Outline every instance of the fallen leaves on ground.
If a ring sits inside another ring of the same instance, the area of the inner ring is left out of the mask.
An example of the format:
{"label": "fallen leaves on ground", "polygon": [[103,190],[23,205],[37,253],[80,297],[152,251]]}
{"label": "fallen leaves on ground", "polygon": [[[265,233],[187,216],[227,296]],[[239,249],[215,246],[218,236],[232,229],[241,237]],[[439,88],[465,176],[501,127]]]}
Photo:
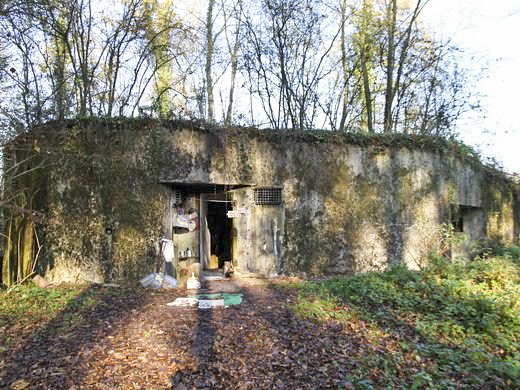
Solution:
{"label": "fallen leaves on ground", "polygon": [[[107,389],[242,389],[265,388],[285,389],[330,388],[353,388],[348,380],[349,372],[356,369],[367,348],[376,349],[382,354],[390,353],[396,341],[383,335],[376,343],[366,340],[362,323],[354,323],[350,326],[332,321],[319,322],[300,318],[289,311],[288,306],[296,297],[292,289],[277,289],[261,284],[245,285],[240,288],[245,297],[241,305],[207,310],[183,307],[170,307],[165,304],[187,293],[181,290],[163,291],[123,288],[116,289],[93,287],[87,291],[93,304],[82,306],[69,302],[68,306],[47,323],[31,324],[29,333],[20,334],[6,352],[0,365],[0,387],[42,389],[77,389],[84,388]],[[379,367],[375,366],[367,375],[367,380],[377,381]],[[414,361],[403,368],[403,372],[415,370],[419,363]],[[19,324],[9,324],[7,332],[19,328]]]}

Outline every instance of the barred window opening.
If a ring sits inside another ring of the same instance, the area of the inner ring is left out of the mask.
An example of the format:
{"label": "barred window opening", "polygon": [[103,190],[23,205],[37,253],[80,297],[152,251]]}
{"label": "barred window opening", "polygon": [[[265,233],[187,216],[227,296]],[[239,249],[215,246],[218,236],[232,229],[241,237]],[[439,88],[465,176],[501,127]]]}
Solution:
{"label": "barred window opening", "polygon": [[182,192],[179,190],[175,190],[174,188],[171,193],[171,204],[173,205],[177,205],[182,203]]}
{"label": "barred window opening", "polygon": [[282,195],[281,188],[254,188],[254,199],[255,205],[282,205]]}

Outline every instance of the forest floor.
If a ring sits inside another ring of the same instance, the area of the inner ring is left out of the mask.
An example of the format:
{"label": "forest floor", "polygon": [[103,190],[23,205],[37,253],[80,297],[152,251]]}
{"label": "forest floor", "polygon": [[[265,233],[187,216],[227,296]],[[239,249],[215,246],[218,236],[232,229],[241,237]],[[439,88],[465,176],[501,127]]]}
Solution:
{"label": "forest floor", "polygon": [[[160,290],[92,285],[81,288],[64,286],[41,289],[34,286],[17,288],[0,305],[0,388],[15,389],[237,389],[377,388],[399,385],[420,387],[432,385],[432,379],[424,369],[430,362],[411,348],[405,348],[403,341],[422,345],[414,331],[401,324],[398,331],[388,331],[363,318],[346,314],[350,309],[343,305],[328,305],[316,299],[323,318],[312,318],[301,314],[303,298],[293,280],[284,279],[269,282],[252,278],[233,278],[224,282],[211,281],[203,292],[243,293],[243,303],[225,308],[204,309],[166,306],[174,299],[191,295],[185,290]],[[507,387],[513,382],[500,380],[488,388]],[[312,312],[314,297],[304,305]],[[452,383],[456,389],[458,379],[454,377]],[[481,383],[477,388],[487,388]]]}
{"label": "forest floor", "polygon": [[5,347],[0,352],[0,388],[24,389],[78,389],[82,388],[111,389],[220,388],[224,389],[275,388],[281,389],[339,387],[346,384],[345,378],[350,366],[356,364],[352,357],[365,348],[362,336],[335,324],[319,324],[313,321],[300,319],[289,310],[287,304],[295,301],[294,291],[276,288],[260,279],[235,279],[228,282],[214,282],[206,292],[240,292],[245,294],[241,305],[203,310],[192,307],[172,307],[165,305],[178,297],[190,295],[184,290],[157,290],[92,286],[82,290],[51,318],[29,315],[21,321],[12,322],[5,318],[0,318]]}

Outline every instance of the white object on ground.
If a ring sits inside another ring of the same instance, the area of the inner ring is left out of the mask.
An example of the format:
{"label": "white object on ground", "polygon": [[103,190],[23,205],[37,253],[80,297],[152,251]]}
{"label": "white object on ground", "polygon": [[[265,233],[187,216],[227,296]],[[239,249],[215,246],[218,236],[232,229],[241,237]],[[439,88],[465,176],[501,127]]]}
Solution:
{"label": "white object on ground", "polygon": [[187,289],[200,289],[201,285],[199,280],[195,277],[193,272],[192,271],[192,276],[188,278],[187,283]]}
{"label": "white object on ground", "polygon": [[140,282],[143,287],[147,287],[150,286],[154,288],[160,288],[160,287],[162,283],[162,276],[156,273],[151,273],[145,277],[140,280]]}
{"label": "white object on ground", "polygon": [[157,289],[162,288],[160,287],[167,288],[173,288],[177,287],[177,280],[169,275],[156,273],[155,272],[148,275],[140,280],[142,287],[151,287]]}
{"label": "white object on ground", "polygon": [[165,274],[164,273],[163,278],[164,278],[162,287],[165,288],[173,288],[177,287],[177,280],[173,277],[169,275]]}
{"label": "white object on ground", "polygon": [[199,301],[197,298],[176,298],[176,300],[172,302],[167,303],[167,306],[178,306],[182,307],[191,306],[197,305]]}
{"label": "white object on ground", "polygon": [[198,300],[198,308],[201,309],[208,309],[216,307],[224,307],[224,299],[216,299],[212,300]]}

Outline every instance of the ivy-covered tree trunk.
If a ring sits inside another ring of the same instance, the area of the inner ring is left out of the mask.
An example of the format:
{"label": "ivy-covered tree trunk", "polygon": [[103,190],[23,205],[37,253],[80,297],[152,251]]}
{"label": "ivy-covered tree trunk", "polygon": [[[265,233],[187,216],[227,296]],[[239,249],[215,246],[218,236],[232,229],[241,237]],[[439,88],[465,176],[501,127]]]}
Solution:
{"label": "ivy-covered tree trunk", "polygon": [[34,257],[34,248],[33,235],[34,229],[33,220],[32,216],[28,216],[24,218],[22,227],[22,235],[21,233],[22,241],[20,247],[22,248],[19,254],[20,258],[20,265],[21,273],[19,276],[19,281],[31,274],[33,269],[33,265],[36,260]]}
{"label": "ivy-covered tree trunk", "polygon": [[13,144],[6,147],[4,154],[4,185],[1,202],[2,212],[5,223],[2,271],[2,283],[9,286],[29,276],[33,271],[35,259],[34,243],[36,223],[35,217],[38,204],[38,195],[43,194],[41,190],[43,185],[40,168],[42,162],[36,147],[25,151]]}
{"label": "ivy-covered tree trunk", "polygon": [[205,74],[206,78],[207,104],[207,121],[212,124],[214,120],[214,100],[213,89],[212,68],[214,45],[213,22],[213,11],[215,0],[210,0],[208,5],[206,26],[207,30],[206,55]]}
{"label": "ivy-covered tree trunk", "polygon": [[2,270],[2,280],[3,284],[9,286],[14,283],[16,279],[16,275],[13,271],[16,269],[15,266],[16,264],[12,255],[12,249],[13,243],[12,239],[13,231],[13,222],[11,218],[7,225],[5,241],[3,257]]}

